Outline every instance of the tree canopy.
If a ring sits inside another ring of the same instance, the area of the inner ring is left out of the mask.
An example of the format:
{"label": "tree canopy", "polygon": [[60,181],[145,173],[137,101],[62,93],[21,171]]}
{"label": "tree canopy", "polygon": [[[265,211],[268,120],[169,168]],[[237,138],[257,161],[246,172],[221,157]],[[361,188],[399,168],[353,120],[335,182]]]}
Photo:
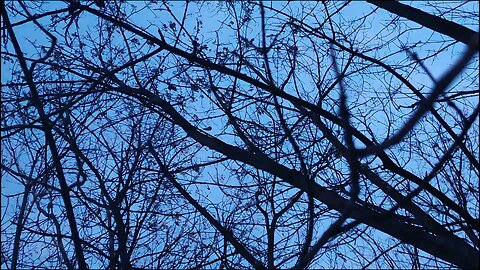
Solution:
{"label": "tree canopy", "polygon": [[187,268],[406,268],[479,267],[479,67],[478,2],[320,1],[86,1],[67,0],[61,1],[2,1],[1,158],[2,222],[1,269],[38,268],[182,269]]}

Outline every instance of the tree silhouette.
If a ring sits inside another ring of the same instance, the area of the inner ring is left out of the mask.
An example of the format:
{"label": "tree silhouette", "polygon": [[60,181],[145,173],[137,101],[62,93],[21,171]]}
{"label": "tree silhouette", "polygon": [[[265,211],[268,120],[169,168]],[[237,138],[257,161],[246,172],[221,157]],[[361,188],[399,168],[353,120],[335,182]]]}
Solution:
{"label": "tree silhouette", "polygon": [[478,6],[471,2],[428,2],[405,4],[396,1],[216,2],[189,1],[183,2],[73,1],[58,2],[20,1],[2,3],[2,235],[1,268],[110,268],[121,269],[166,268],[386,268],[479,267],[479,131],[478,32],[467,27],[478,27]]}

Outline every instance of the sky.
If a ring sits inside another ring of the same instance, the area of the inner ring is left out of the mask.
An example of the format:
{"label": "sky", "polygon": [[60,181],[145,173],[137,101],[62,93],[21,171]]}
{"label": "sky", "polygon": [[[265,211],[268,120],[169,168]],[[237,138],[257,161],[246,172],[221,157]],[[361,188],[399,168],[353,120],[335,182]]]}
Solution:
{"label": "sky", "polygon": [[[200,43],[212,48],[216,46],[215,31],[221,27],[220,40],[224,40],[236,32],[229,28],[225,16],[222,12],[216,12],[219,3],[212,2],[199,9],[197,2],[192,2],[185,18],[185,28],[194,33],[201,26],[198,37]],[[139,12],[129,18],[137,27],[144,27],[153,35],[157,36],[157,28],[162,29],[164,24],[169,28],[174,22],[178,30],[178,24],[162,10],[146,10],[143,1],[133,2]],[[40,46],[48,46],[48,41],[43,33],[30,23],[18,27],[17,33],[22,41],[22,48],[27,55],[35,55],[39,50]],[[459,44],[451,47],[443,53],[425,63],[434,76],[438,78],[443,74],[465,48],[464,45]],[[415,30],[415,36],[409,33],[401,34],[398,25],[391,33],[391,37],[401,35],[397,42],[391,44],[396,48],[385,48],[385,54],[388,54],[388,49],[396,50],[407,43],[411,44],[429,38],[435,40],[443,40],[442,36],[427,29]],[[383,42],[374,38],[379,32],[389,30],[382,27],[391,20],[392,16],[386,12],[378,10],[370,22],[372,27],[359,32],[357,37],[361,40],[371,40],[370,45]],[[366,14],[372,11],[372,6],[362,2],[353,1],[341,12],[342,20],[348,20],[356,18],[361,14]],[[368,88],[363,90],[364,96],[355,96],[356,89],[350,89],[348,99],[360,101],[368,98],[369,91],[373,95],[376,90],[385,86],[378,77],[372,84],[363,82],[357,84]],[[209,102],[204,99],[200,98],[189,104],[189,117],[193,118],[196,115],[203,115]],[[220,203],[225,199],[217,187],[209,186],[207,190],[202,190],[203,196],[207,196],[209,201],[213,204]],[[268,3],[279,9],[294,13],[301,11],[301,3],[288,3],[280,1]],[[81,29],[94,35],[94,26],[98,19],[83,14],[80,24]],[[2,183],[2,198],[7,194],[15,193],[21,190],[18,185],[3,178]],[[388,132],[384,124],[384,113],[380,109],[377,114],[371,116],[378,120],[378,125],[374,127],[376,134],[387,134]],[[425,85],[426,89],[434,84],[427,77],[419,74],[413,74],[409,79],[416,85]],[[185,2],[177,1],[170,4],[172,11],[180,20],[183,16]],[[11,65],[2,61],[1,79],[3,84],[10,79],[9,72]],[[218,173],[212,166],[201,171],[202,178],[206,181]],[[203,125],[213,127],[208,133],[218,136],[224,126],[215,122]],[[400,63],[405,59],[405,55],[398,55],[388,56],[385,61],[389,63]],[[258,36],[258,24],[253,21],[251,30],[245,33],[245,37]],[[64,8],[66,4],[59,2],[46,3],[45,10],[53,7]],[[433,8],[428,8],[416,1],[406,2],[413,6],[420,7],[424,10],[433,12]],[[411,161],[405,165],[413,170],[425,171],[429,168],[415,167],[415,163]],[[435,48],[425,47],[415,48],[420,57],[425,52]],[[451,19],[473,29],[473,25],[456,17]],[[478,6],[473,2],[466,3],[472,11],[478,13]],[[199,159],[208,157],[212,153],[205,149],[201,154],[197,155]],[[221,134],[220,138],[233,143],[231,136]],[[405,22],[404,27],[419,27],[415,23]],[[408,90],[401,87],[398,93],[407,95]],[[6,199],[2,199],[2,214],[4,212]],[[12,23],[20,19],[13,16],[11,16]],[[314,18],[310,17],[303,22],[310,23]],[[160,17],[155,17],[156,12],[162,12]],[[474,98],[470,101],[474,104],[479,101]],[[205,185],[198,185],[200,189],[208,187]],[[306,5],[316,5],[312,2],[304,3]],[[408,99],[404,105],[408,105],[412,102]],[[230,181],[240,180],[233,178],[229,178]],[[275,23],[275,20],[271,20],[267,23]],[[472,64],[478,66],[478,60]],[[26,42],[28,38],[33,44]],[[454,1],[447,4],[455,5]],[[188,181],[186,176],[182,181]],[[259,14],[253,13],[258,18]],[[260,44],[260,40],[254,40]],[[302,56],[307,58],[308,54]],[[378,237],[382,237],[380,232]],[[203,21],[200,25],[199,20]]]}

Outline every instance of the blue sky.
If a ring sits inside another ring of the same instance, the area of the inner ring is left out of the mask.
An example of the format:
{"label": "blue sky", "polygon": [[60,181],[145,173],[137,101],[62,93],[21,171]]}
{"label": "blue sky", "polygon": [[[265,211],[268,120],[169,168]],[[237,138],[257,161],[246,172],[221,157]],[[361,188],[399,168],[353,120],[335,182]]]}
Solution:
{"label": "blue sky", "polygon": [[[226,19],[225,14],[217,10],[219,6],[217,2],[210,2],[200,9],[196,3],[192,2],[185,18],[185,27],[190,33],[194,33],[201,26],[198,36],[199,42],[213,49],[217,43],[216,30],[221,29],[218,33],[218,39],[227,45],[218,47],[232,49],[227,43],[235,38],[235,32],[228,26],[230,19]],[[402,28],[419,27],[415,24],[410,22],[401,22],[402,26],[395,25],[388,37],[397,38],[393,43],[381,50],[366,54],[377,57],[382,57],[389,54],[389,50],[397,50],[407,44],[413,44],[417,41],[423,41],[427,38],[434,40],[441,40],[445,38],[427,29],[416,30],[414,35],[410,33],[403,34],[399,37]],[[157,29],[166,25],[168,29],[174,28],[179,29],[178,23],[163,10],[150,10],[144,9],[145,5],[139,1],[134,3],[139,12],[128,19],[139,27],[144,27],[153,35],[158,36]],[[382,91],[386,84],[392,86],[390,78],[382,78],[381,74],[376,74],[370,82],[352,81],[347,85],[350,101],[366,101],[377,91]],[[48,46],[48,40],[33,24],[29,23],[16,28],[24,51],[28,55],[36,55],[41,45]],[[463,44],[457,44],[426,62],[427,67],[437,79],[443,74],[465,48]],[[361,49],[378,44],[382,42],[373,38],[380,32],[390,30],[382,28],[393,16],[379,9],[368,23],[373,27],[356,32],[358,40],[372,40]],[[382,107],[390,103],[379,100],[377,113],[368,116],[376,119],[377,124],[371,125],[379,139],[389,134],[385,124],[386,110],[401,124],[403,120],[400,114],[401,110]],[[370,5],[362,2],[353,1],[341,12],[342,20],[346,21],[354,19],[363,14],[367,14],[374,8]],[[193,191],[194,196],[203,197],[203,201],[209,200],[212,205],[224,202],[225,198],[217,187],[204,185],[195,185],[190,190],[200,189],[201,196]],[[183,115],[192,120],[197,116],[206,116],[205,112],[211,105],[207,98],[208,93],[204,92],[205,97],[189,103],[187,112]],[[224,116],[220,121],[202,121],[200,128],[213,127],[209,133],[234,144],[234,136],[222,133],[226,120]],[[224,175],[230,184],[242,181],[212,167],[208,167],[200,172],[201,180],[208,181],[218,175]],[[83,15],[80,21],[80,29],[86,34],[96,35],[94,27],[98,20],[90,15]],[[418,73],[414,73],[409,78],[415,86],[425,85],[425,94],[433,84],[426,76]],[[288,3],[279,1],[271,4],[277,8],[290,12],[301,11],[301,3]],[[255,42],[260,45],[259,34],[259,20],[252,20],[250,29],[243,32],[246,37],[255,37]],[[172,13],[176,15],[178,20],[182,21],[185,3],[180,1],[170,3]],[[2,180],[2,197],[9,193],[19,192],[18,186],[13,182]],[[412,94],[402,86],[398,88],[399,102],[406,102],[398,105],[410,105],[413,101],[407,98]],[[405,64],[405,53],[399,53],[387,57],[384,61],[391,64]],[[422,174],[430,168],[426,165],[416,166],[415,160],[411,159],[404,166]],[[9,63],[2,64],[2,84],[9,80]],[[414,48],[419,56],[438,47],[433,45]],[[195,156],[199,160],[207,160],[213,153],[209,150],[203,150]],[[467,4],[473,13],[478,13],[478,6],[473,1]],[[67,6],[60,2],[53,2],[44,7],[50,9],[50,5],[62,8]],[[419,2],[411,1],[411,5],[421,7],[427,11],[434,11],[425,7]],[[452,18],[471,28],[473,23],[456,18]],[[304,82],[306,86],[314,86],[313,82],[306,76]],[[310,16],[303,21],[314,24],[314,18]],[[478,104],[477,97],[464,101]],[[310,56],[307,49],[302,56],[306,59]],[[305,5],[321,5],[314,2],[304,2]],[[191,45],[187,42],[178,46],[184,48]],[[168,41],[171,36],[165,30],[164,35]],[[277,20],[271,19],[266,24],[275,24]],[[259,18],[258,9],[253,14],[254,18]],[[181,180],[185,182],[191,179],[185,175]],[[232,82],[225,81],[219,83],[226,86]],[[358,86],[362,87],[362,95],[358,94]],[[36,45],[28,44],[27,39],[32,40]],[[408,72],[411,67],[403,67],[403,71]],[[158,18],[154,16],[157,12],[161,14]],[[153,49],[145,45],[144,50]],[[478,59],[472,66],[478,66]],[[5,206],[2,198],[2,212]],[[385,237],[380,232],[377,237]],[[272,14],[267,9],[267,16]],[[12,17],[12,22],[19,19]],[[259,121],[268,120],[260,117]],[[356,108],[351,108],[354,114]],[[473,85],[466,85],[470,89]],[[216,114],[221,115],[218,109]],[[323,229],[318,230],[319,235]],[[144,41],[139,40],[140,45]],[[462,84],[461,79],[457,81]],[[235,143],[239,142],[237,137]],[[159,54],[164,57],[164,53]]]}

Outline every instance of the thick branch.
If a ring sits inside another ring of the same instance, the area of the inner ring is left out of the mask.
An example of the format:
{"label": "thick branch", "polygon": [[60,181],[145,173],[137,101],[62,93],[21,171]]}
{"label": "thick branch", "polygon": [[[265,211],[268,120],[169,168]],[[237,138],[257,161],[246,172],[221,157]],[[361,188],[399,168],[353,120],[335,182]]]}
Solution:
{"label": "thick branch", "polygon": [[[158,106],[171,117],[175,124],[179,125],[190,137],[201,144],[221,153],[233,160],[237,160],[269,173],[308,193],[332,209],[342,212],[348,206],[348,201],[336,193],[325,188],[315,183],[308,183],[309,179],[301,173],[278,163],[264,155],[260,156],[226,143],[199,130],[181,115],[176,110],[171,104],[152,93],[143,89],[133,89],[123,84],[117,91],[140,99],[144,101]],[[390,235],[400,240],[413,245],[437,257],[465,268],[478,268],[478,260],[471,260],[478,257],[478,253],[474,248],[463,242],[457,241],[452,245],[452,238],[441,235],[433,235],[427,232],[423,228],[410,225],[399,221],[400,217],[394,215],[386,219],[381,213],[374,211],[369,208],[355,204],[352,208],[349,216],[355,219]]]}
{"label": "thick branch", "polygon": [[435,31],[446,35],[465,44],[470,44],[478,33],[466,27],[434,15],[432,15],[416,8],[403,4],[397,1],[378,1],[366,0],[370,3],[397,15],[403,17]]}

